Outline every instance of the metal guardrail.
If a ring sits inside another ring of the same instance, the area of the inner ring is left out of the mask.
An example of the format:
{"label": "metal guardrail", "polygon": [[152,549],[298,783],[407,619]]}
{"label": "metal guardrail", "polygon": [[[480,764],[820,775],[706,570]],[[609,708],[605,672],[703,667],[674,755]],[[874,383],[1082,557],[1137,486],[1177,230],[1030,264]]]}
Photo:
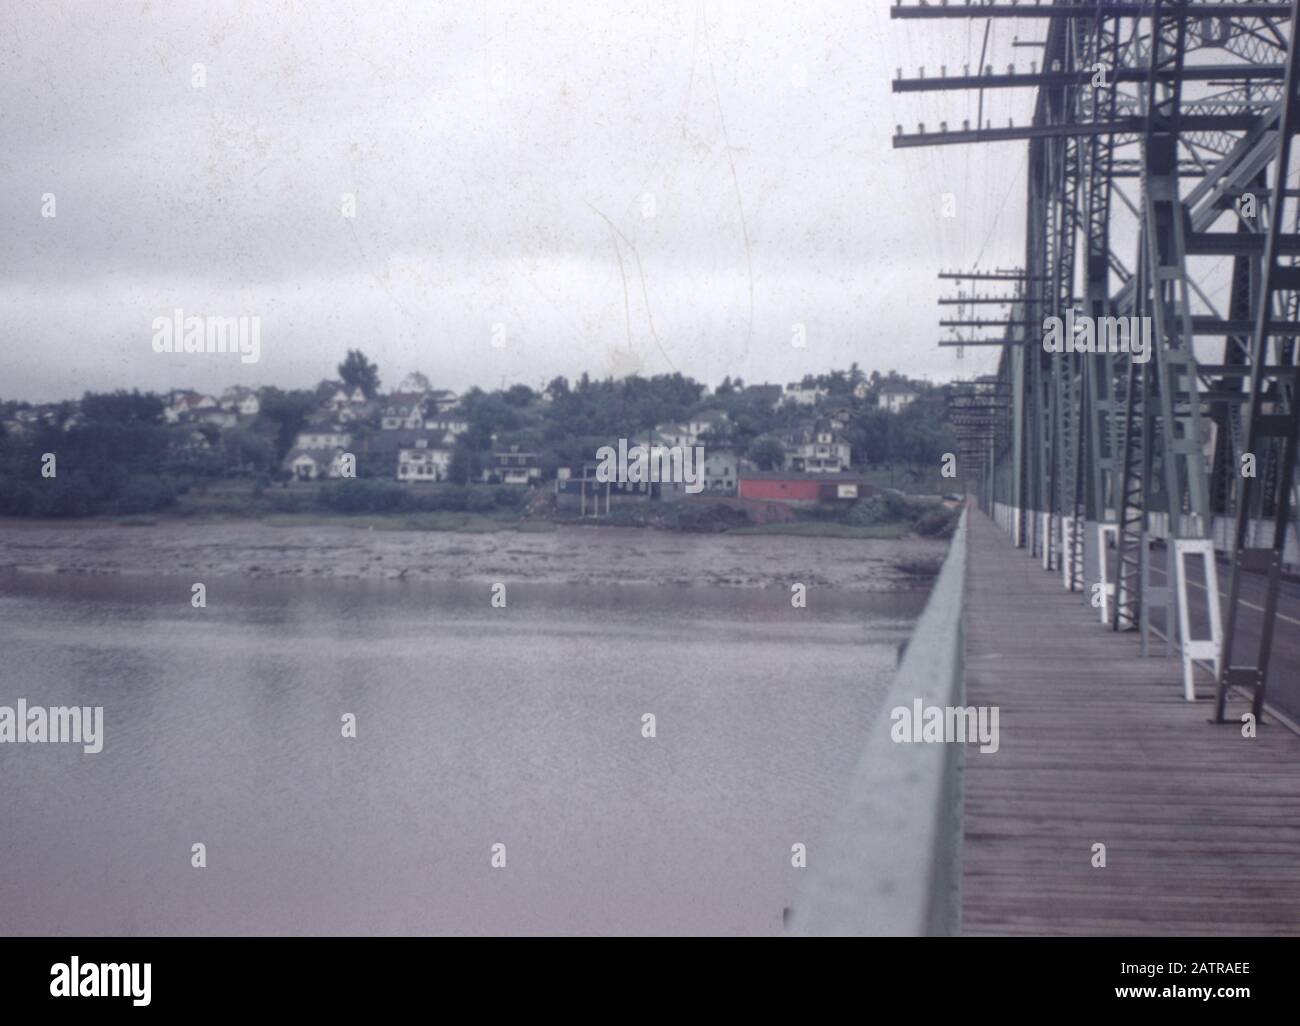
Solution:
{"label": "metal guardrail", "polygon": [[870,726],[865,748],[855,769],[843,807],[826,842],[808,851],[808,879],[790,920],[789,933],[796,935],[954,935],[960,927],[960,867],[962,784],[965,745],[949,743],[896,743],[891,737],[891,710],[921,700],[924,706],[963,706],[963,618],[967,555],[967,511],[962,516],[943,565],[895,675]]}

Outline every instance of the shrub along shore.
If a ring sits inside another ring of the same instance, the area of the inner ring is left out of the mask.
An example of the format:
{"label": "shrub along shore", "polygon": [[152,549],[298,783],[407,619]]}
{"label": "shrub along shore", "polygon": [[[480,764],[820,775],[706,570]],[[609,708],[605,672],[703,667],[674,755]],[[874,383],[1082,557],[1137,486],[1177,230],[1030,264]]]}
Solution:
{"label": "shrub along shore", "polygon": [[608,516],[584,518],[557,510],[549,490],[496,485],[406,484],[383,480],[355,479],[267,486],[239,480],[186,488],[161,509],[155,506],[144,510],[123,506],[101,515],[125,526],[149,526],[161,519],[255,520],[272,527],[316,524],[380,529],[479,532],[509,530],[530,532],[549,531],[562,524],[637,527],[693,533],[775,534],[843,538],[897,538],[913,533],[925,537],[947,537],[955,524],[958,511],[948,504],[888,491],[846,506],[794,509],[780,504],[705,498],[666,503],[650,501],[613,508]]}

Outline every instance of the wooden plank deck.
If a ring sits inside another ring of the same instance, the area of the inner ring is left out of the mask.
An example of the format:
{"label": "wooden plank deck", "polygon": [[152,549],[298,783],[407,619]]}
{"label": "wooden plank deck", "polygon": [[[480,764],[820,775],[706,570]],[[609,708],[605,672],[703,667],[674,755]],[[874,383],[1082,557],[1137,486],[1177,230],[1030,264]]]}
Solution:
{"label": "wooden plank deck", "polygon": [[[1000,751],[984,754],[969,746],[965,773],[962,872],[962,928],[967,934],[1300,934],[1300,740],[1283,726],[1267,723],[1249,740],[1237,725],[1210,725],[1211,701],[1184,702],[1178,659],[1141,658],[1136,636],[1110,632],[1078,595],[1064,591],[1059,573],[1047,573],[976,508],[969,513],[965,664],[967,705],[999,706]],[[1106,844],[1106,868],[1092,868],[1092,845]],[[1228,707],[1235,719],[1249,707],[1239,700]]]}

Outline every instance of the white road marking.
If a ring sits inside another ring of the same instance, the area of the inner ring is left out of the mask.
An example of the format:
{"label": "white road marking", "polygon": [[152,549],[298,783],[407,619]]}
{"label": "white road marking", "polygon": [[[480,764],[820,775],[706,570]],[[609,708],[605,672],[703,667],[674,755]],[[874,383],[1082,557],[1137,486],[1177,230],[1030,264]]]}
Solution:
{"label": "white road marking", "polygon": [[[1279,612],[1275,613],[1276,618],[1300,626],[1300,620],[1288,616]],[[1264,608],[1258,605],[1240,598],[1241,605],[1264,613]],[[1201,590],[1207,590],[1205,586],[1189,579],[1186,583]],[[1163,570],[1152,567],[1151,569],[1163,576],[1166,576]],[[1229,597],[1227,593],[1220,591],[1219,595],[1226,600]]]}

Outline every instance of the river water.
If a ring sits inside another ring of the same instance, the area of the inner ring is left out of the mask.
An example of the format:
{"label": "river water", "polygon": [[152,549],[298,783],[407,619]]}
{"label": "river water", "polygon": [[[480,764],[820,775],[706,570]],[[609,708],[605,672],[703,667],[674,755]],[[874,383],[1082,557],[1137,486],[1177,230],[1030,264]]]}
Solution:
{"label": "river water", "polygon": [[[11,934],[777,934],[801,884],[791,845],[805,844],[812,864],[930,580],[898,565],[941,559],[943,543],[682,535],[618,529],[476,536],[245,527],[220,540],[192,525],[74,528],[0,524],[0,704],[104,706],[104,748],[95,755],[74,744],[0,744],[0,933]],[[807,609],[791,607],[790,583],[808,583]],[[206,584],[207,608],[191,606],[192,582]],[[190,865],[193,844],[206,845],[206,869]],[[322,548],[335,550],[325,572],[311,573]],[[505,608],[492,607],[492,583],[505,584]],[[341,736],[344,715],[356,716],[356,738]],[[644,714],[655,716],[655,738],[642,737]],[[495,844],[505,845],[505,867],[491,865]]]}

